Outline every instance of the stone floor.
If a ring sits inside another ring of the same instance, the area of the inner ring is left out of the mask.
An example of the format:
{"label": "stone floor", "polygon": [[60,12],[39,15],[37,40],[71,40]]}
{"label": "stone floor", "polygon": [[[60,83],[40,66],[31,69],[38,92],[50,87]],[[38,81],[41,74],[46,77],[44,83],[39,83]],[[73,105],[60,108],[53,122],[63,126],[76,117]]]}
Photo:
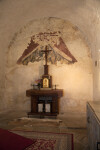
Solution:
{"label": "stone floor", "polygon": [[88,144],[87,133],[86,123],[86,119],[85,115],[81,114],[74,113],[70,114],[61,114],[55,119],[41,118],[27,118],[27,113],[25,112],[16,112],[12,111],[14,112],[9,112],[1,114],[0,115],[0,128],[7,129],[17,129],[32,130],[39,131],[56,132],[73,133],[74,137],[74,150],[89,150]]}

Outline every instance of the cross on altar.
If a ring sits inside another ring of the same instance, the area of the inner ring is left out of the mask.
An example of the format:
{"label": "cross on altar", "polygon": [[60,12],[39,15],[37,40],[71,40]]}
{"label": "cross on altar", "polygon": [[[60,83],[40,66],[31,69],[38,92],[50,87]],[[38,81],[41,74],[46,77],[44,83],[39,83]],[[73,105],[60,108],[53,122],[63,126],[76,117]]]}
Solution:
{"label": "cross on altar", "polygon": [[42,75],[41,86],[41,87],[47,89],[45,88],[49,88],[49,90],[52,86],[52,78],[48,73],[48,67],[47,63],[48,55],[49,52],[53,50],[48,50],[48,48],[49,47],[45,46],[45,50],[41,50],[41,52],[45,53],[45,60],[44,71],[44,75]]}
{"label": "cross on altar", "polygon": [[41,52],[45,53],[45,65],[47,65],[47,61],[48,53],[53,50],[48,50],[47,48],[49,47],[45,46],[45,50],[41,50]]}

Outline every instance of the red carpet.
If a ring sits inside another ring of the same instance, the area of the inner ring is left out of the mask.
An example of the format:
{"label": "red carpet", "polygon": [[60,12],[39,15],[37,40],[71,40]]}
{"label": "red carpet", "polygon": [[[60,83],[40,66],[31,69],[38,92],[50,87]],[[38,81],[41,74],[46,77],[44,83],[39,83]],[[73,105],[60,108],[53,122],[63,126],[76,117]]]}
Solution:
{"label": "red carpet", "polygon": [[73,136],[72,134],[62,133],[55,133],[43,132],[27,131],[9,131],[2,129],[0,129],[0,150],[73,150]]}
{"label": "red carpet", "polygon": [[0,129],[0,150],[23,150],[29,146],[36,142],[36,140],[29,139],[25,137],[15,134],[3,129]]}
{"label": "red carpet", "polygon": [[34,144],[33,144],[24,150],[73,150],[73,135],[68,133],[55,133],[43,132],[27,131],[21,131],[15,130],[17,131],[12,131],[12,132],[17,134],[23,136],[36,140]]}

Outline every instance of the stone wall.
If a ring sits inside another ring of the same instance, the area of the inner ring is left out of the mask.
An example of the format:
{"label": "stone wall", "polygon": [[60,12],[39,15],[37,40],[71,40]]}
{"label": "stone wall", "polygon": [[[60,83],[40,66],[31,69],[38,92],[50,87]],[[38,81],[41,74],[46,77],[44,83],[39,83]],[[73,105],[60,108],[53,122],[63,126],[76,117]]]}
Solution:
{"label": "stone wall", "polygon": [[[71,65],[59,62],[57,65],[50,65],[50,73],[53,77],[54,82],[59,85],[59,88],[64,88],[64,96],[61,100],[61,105],[60,112],[72,111],[72,107],[76,111],[85,111],[85,107],[86,101],[93,99],[93,93],[95,99],[99,99],[99,67],[94,66],[95,73],[92,77],[92,68],[91,55],[94,65],[94,62],[99,60],[98,55],[99,45],[100,47],[99,40],[100,31],[99,26],[100,22],[99,13],[100,15],[99,8],[99,0],[77,0],[73,0],[69,1],[63,0],[62,1],[58,0],[52,1],[46,0],[42,1],[38,0],[28,0],[30,1],[24,0],[19,1],[13,0],[5,0],[7,1],[0,0],[0,43],[1,47],[0,56],[0,70],[1,68],[0,77],[1,82],[0,87],[0,101],[1,99],[0,110],[2,111],[12,109],[29,109],[29,100],[25,94],[26,89],[30,88],[30,84],[36,77],[40,77],[41,73],[43,72],[42,67],[41,61],[39,62],[30,63],[26,66],[16,64],[17,59],[20,57],[30,41],[30,38],[23,39],[23,33],[25,33],[28,37],[28,33],[30,29],[31,25],[34,27],[34,23],[39,22],[45,18],[56,18],[54,19],[60,18],[62,22],[66,22],[66,24],[71,23],[70,27],[73,26],[75,31],[76,27],[77,29],[76,33],[78,33],[78,40],[67,41],[65,37],[64,41],[68,48],[71,52],[78,60],[78,62]],[[35,35],[35,29],[33,28],[33,31]],[[39,28],[39,24],[35,24],[38,26]],[[41,30],[43,30],[41,24]],[[35,74],[33,73],[35,69]],[[65,31],[67,32],[67,28]],[[31,34],[30,32],[29,38]]]}

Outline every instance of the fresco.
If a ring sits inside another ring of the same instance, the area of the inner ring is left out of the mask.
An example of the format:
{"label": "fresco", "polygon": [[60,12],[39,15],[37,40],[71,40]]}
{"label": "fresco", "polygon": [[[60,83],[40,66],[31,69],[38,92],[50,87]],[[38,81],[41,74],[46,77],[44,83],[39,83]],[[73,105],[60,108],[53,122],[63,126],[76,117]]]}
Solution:
{"label": "fresco", "polygon": [[73,55],[71,53],[67,47],[64,41],[61,36],[61,32],[60,31],[56,31],[54,32],[41,32],[38,34],[32,36],[31,39],[31,40],[27,47],[24,51],[21,57],[18,59],[17,64],[21,64],[22,63],[23,65],[27,65],[29,61],[30,62],[40,61],[41,59],[42,56],[43,58],[43,54],[41,52],[45,47],[45,45],[47,45],[49,49],[53,50],[49,53],[48,60],[50,62],[53,64],[56,64],[57,61],[62,61],[62,63],[64,62],[68,64],[74,63],[77,62],[77,61]]}

